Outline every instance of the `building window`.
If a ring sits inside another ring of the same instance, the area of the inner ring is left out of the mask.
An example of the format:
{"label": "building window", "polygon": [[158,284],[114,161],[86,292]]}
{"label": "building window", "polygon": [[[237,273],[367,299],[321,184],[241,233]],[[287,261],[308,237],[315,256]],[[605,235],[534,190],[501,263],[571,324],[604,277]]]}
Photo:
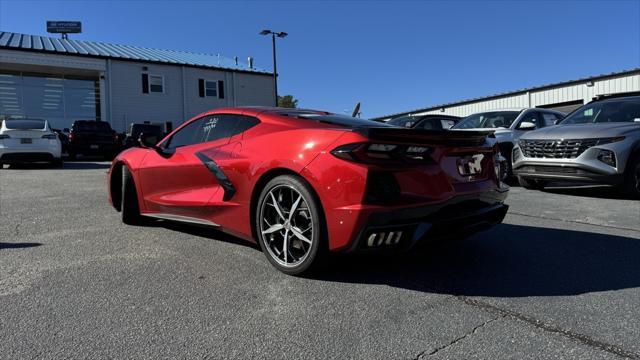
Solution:
{"label": "building window", "polygon": [[205,96],[208,97],[218,97],[218,86],[217,81],[207,81],[209,80],[205,81]]}
{"label": "building window", "polygon": [[159,75],[149,75],[149,92],[152,93],[163,93],[164,91],[164,77]]}
{"label": "building window", "polygon": [[212,97],[222,99],[224,98],[224,81],[218,80],[211,80],[199,79],[199,97]]}

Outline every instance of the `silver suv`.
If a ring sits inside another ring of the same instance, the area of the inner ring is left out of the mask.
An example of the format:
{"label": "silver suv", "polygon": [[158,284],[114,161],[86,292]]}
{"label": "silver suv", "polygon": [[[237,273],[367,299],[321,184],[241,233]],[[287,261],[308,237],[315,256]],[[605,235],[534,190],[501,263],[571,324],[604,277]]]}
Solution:
{"label": "silver suv", "polygon": [[464,130],[495,129],[495,135],[499,145],[501,153],[505,158],[501,171],[501,180],[507,180],[513,177],[511,162],[511,158],[512,150],[518,140],[525,132],[554,125],[563,118],[565,114],[552,110],[537,108],[517,108],[491,111],[472,114],[453,126],[451,130]]}
{"label": "silver suv", "polygon": [[583,106],[570,114],[558,125],[530,132],[520,138],[519,145],[514,148],[512,156],[514,172],[523,188],[539,189],[551,183],[567,183],[571,185],[580,185],[591,184],[620,186],[631,198],[640,198],[640,96],[611,97],[601,98]]}

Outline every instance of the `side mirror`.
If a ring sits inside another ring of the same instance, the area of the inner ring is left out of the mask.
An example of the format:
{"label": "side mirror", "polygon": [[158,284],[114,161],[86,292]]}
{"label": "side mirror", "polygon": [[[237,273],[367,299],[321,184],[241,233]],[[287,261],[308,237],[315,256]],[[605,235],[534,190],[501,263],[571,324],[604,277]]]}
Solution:
{"label": "side mirror", "polygon": [[524,122],[521,122],[518,128],[520,130],[532,130],[536,129],[536,125],[532,122],[526,121],[522,121]]}
{"label": "side mirror", "polygon": [[156,144],[158,143],[159,139],[154,135],[148,134],[143,132],[139,135],[138,140],[138,144],[143,148],[150,148],[155,149],[157,148]]}
{"label": "side mirror", "polygon": [[554,125],[559,125],[563,119],[557,119],[554,121]]}

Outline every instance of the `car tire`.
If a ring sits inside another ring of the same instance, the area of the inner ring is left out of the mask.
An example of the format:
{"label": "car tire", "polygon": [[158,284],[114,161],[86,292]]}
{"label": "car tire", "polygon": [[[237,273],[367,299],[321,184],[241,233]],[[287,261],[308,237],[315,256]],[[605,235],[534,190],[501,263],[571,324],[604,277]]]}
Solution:
{"label": "car tire", "polygon": [[122,222],[128,225],[138,225],[142,223],[143,218],[140,213],[137,193],[133,177],[128,167],[124,166],[123,165],[122,172],[121,208],[121,214]]}
{"label": "car tire", "polygon": [[51,166],[54,168],[61,168],[63,166],[63,162],[61,158],[57,158],[52,161]]}
{"label": "car tire", "polygon": [[508,183],[513,179],[514,174],[513,174],[511,154],[510,152],[505,153],[507,154],[502,154],[502,156],[506,159],[500,165],[500,175],[501,179],[499,179],[503,182]]}
{"label": "car tire", "polygon": [[68,154],[69,161],[70,160],[76,160],[77,156],[78,155],[74,152],[69,151]]}
{"label": "car tire", "polygon": [[1,163],[0,161],[0,169],[1,171],[4,167],[4,163]]}
{"label": "car tire", "polygon": [[291,275],[299,275],[318,267],[327,253],[325,237],[326,232],[322,210],[312,188],[301,178],[289,175],[281,175],[268,182],[262,191],[255,205],[256,211],[255,228],[258,242],[263,252],[271,264],[282,272]]}
{"label": "car tire", "polygon": [[625,173],[625,177],[623,185],[625,195],[633,199],[640,199],[640,154],[636,154],[629,162]]}
{"label": "car tire", "polygon": [[541,190],[545,187],[546,183],[546,182],[539,180],[534,180],[522,178],[523,177],[518,177],[518,182],[520,186],[526,189],[533,190]]}

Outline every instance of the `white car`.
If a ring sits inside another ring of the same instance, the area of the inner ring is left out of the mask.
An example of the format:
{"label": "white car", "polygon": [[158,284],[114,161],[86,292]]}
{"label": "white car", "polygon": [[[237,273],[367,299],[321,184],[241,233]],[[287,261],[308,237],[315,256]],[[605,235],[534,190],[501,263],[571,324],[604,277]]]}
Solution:
{"label": "white car", "polygon": [[454,130],[481,130],[494,129],[496,137],[501,153],[506,159],[501,167],[501,180],[508,180],[513,178],[512,163],[511,156],[513,147],[517,144],[518,139],[527,131],[538,129],[552,125],[564,118],[565,114],[554,110],[538,108],[518,108],[514,109],[509,109],[495,110],[473,114],[463,119],[451,128]]}
{"label": "white car", "polygon": [[0,169],[2,169],[4,164],[10,164],[32,162],[48,162],[55,166],[62,166],[61,153],[61,143],[56,133],[52,131],[47,121],[40,119],[7,119],[2,121],[0,128]]}

